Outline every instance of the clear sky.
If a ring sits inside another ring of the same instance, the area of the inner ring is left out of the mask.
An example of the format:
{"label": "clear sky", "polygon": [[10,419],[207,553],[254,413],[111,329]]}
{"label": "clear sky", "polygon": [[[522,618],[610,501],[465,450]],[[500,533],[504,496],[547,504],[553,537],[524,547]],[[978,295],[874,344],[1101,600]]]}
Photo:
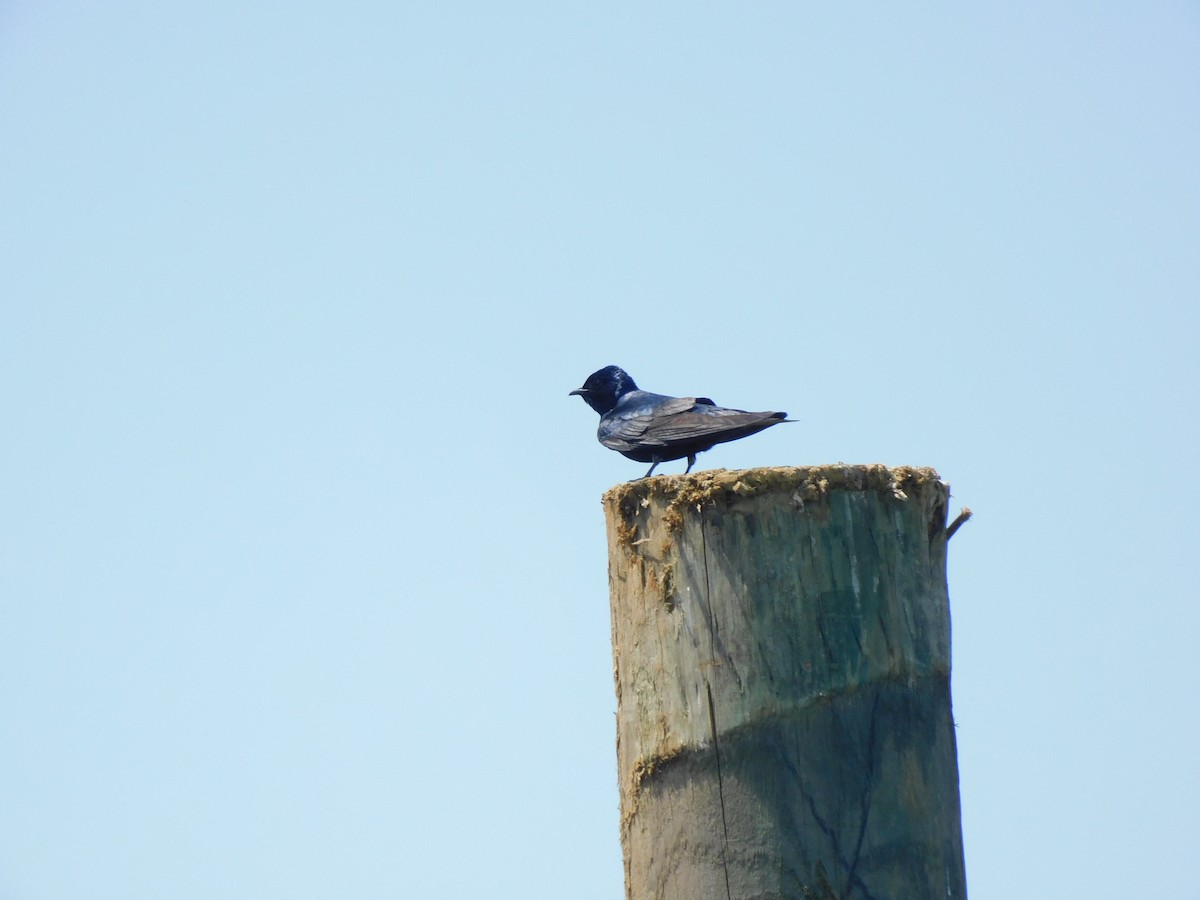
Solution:
{"label": "clear sky", "polygon": [[968,882],[973,899],[1192,897],[1200,880],[1200,721],[1197,440],[1200,379],[1200,7],[1195,3],[733,4],[65,2],[0,2],[0,898],[619,898],[622,892],[602,491],[644,470],[595,443],[596,415],[568,392],[600,365],[620,363],[647,389],[787,412],[800,421],[702,455],[699,467],[878,462],[935,466],[975,515],[950,544],[954,679]]}

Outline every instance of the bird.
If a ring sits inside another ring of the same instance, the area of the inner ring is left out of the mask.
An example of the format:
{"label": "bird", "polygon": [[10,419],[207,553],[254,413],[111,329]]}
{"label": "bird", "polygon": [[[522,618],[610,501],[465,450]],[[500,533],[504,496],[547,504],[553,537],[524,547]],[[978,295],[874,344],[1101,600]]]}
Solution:
{"label": "bird", "polygon": [[736,440],[789,420],[785,412],[754,412],[720,407],[707,397],[679,398],[640,390],[631,376],[619,366],[609,365],[591,374],[580,388],[569,392],[569,396],[578,394],[601,417],[597,434],[600,443],[634,461],[652,464],[643,478],[649,478],[660,463],[687,457],[688,464],[684,474],[690,472],[698,454],[720,443]]}

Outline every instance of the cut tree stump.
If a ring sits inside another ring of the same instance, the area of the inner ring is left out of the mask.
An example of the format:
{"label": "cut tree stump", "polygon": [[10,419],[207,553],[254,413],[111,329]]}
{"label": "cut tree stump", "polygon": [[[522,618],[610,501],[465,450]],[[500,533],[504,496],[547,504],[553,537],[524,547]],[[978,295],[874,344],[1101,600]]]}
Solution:
{"label": "cut tree stump", "polygon": [[966,896],[955,738],[950,695],[950,617],[945,573],[949,487],[930,469],[835,465],[817,467],[714,471],[644,479],[612,488],[604,496],[608,535],[622,840],[627,900],[678,900],[796,898],[900,900]]}

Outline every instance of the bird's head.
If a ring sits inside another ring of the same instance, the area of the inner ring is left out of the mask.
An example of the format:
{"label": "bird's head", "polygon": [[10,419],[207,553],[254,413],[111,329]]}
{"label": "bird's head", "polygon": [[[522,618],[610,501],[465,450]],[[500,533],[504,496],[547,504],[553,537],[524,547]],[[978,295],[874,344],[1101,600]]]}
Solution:
{"label": "bird's head", "polygon": [[581,388],[571,391],[570,395],[580,395],[590,407],[602,416],[611,411],[621,396],[637,389],[635,382],[623,369],[611,364],[595,372],[588,377]]}

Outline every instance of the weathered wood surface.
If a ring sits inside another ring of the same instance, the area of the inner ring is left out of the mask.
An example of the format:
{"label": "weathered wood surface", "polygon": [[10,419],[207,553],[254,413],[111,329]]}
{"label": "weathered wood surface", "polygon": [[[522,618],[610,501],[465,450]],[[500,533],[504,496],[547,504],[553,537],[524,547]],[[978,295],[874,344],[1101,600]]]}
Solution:
{"label": "weathered wood surface", "polygon": [[603,497],[608,528],[622,839],[628,900],[827,898],[898,900],[966,896],[955,741],[950,694],[950,624],[945,572],[947,487],[931,469],[841,466],[717,471],[646,479],[614,487]]}

